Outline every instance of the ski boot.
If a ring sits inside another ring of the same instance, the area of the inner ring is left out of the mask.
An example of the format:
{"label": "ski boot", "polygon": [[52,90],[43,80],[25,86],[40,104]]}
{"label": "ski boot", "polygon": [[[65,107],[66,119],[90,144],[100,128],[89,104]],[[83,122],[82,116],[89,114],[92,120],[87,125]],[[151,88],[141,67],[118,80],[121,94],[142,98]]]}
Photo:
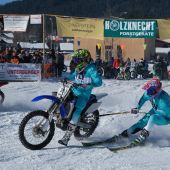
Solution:
{"label": "ski boot", "polygon": [[141,132],[141,135],[140,133],[139,137],[136,138],[131,144],[131,145],[135,146],[140,145],[145,143],[146,139],[149,135],[149,132],[145,129],[144,128]]}
{"label": "ski boot", "polygon": [[58,140],[58,143],[66,146],[68,145],[68,140],[69,142],[70,138],[74,132],[76,127],[75,125],[71,124],[70,125],[69,123],[68,128],[65,134],[61,140]]}

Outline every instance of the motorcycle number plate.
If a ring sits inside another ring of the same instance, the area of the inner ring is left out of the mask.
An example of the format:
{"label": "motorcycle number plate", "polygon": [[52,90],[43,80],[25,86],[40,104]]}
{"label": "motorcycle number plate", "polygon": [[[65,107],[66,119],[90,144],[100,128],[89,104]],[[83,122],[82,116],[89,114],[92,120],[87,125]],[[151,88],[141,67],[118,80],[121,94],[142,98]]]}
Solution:
{"label": "motorcycle number plate", "polygon": [[61,87],[58,89],[57,96],[58,97],[60,98],[61,96],[62,98],[66,95],[69,90],[69,88],[67,87]]}

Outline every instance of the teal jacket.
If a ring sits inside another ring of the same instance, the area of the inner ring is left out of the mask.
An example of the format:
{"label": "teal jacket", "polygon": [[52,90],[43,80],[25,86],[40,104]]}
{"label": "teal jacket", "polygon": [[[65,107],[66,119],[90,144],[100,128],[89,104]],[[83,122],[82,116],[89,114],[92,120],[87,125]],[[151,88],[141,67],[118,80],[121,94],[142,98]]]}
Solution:
{"label": "teal jacket", "polygon": [[169,118],[170,118],[170,97],[168,93],[167,93],[163,90],[162,90],[153,98],[147,95],[147,93],[145,92],[139,101],[137,108],[140,109],[146,101],[150,100],[150,101],[155,112],[157,114],[163,115]]}
{"label": "teal jacket", "polygon": [[[96,67],[94,63],[90,63],[92,64],[88,64],[84,69],[84,70],[79,73],[75,71],[68,77],[68,79],[74,81],[75,83],[81,85],[73,89],[73,92],[75,96],[80,97],[80,96],[82,97],[89,98],[91,94],[92,90],[94,87],[98,87],[102,85],[102,78],[98,73]],[[86,85],[86,87],[84,86],[83,88],[83,85]]]}

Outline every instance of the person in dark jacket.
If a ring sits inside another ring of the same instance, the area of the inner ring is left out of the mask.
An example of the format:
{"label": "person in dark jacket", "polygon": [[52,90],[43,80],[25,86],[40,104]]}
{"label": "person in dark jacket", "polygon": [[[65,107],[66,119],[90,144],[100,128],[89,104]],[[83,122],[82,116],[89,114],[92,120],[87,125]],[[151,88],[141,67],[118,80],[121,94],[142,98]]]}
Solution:
{"label": "person in dark jacket", "polygon": [[62,76],[62,72],[64,67],[64,56],[61,52],[57,51],[56,56],[56,62],[57,72],[57,76],[60,77]]}

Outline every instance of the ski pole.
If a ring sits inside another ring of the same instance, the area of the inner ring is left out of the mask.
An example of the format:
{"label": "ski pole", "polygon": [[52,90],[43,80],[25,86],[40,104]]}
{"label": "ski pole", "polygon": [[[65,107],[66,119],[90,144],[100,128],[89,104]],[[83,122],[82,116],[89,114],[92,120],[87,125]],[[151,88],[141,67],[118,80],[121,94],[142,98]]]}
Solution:
{"label": "ski pole", "polygon": [[130,111],[124,111],[122,112],[112,113],[99,115],[100,117],[113,115],[124,114],[130,113]]}
{"label": "ski pole", "polygon": [[[130,113],[130,111],[124,111],[115,113],[105,114],[99,115],[99,117],[101,117],[113,115],[126,114]],[[138,112],[141,113],[146,113],[144,112]]]}

